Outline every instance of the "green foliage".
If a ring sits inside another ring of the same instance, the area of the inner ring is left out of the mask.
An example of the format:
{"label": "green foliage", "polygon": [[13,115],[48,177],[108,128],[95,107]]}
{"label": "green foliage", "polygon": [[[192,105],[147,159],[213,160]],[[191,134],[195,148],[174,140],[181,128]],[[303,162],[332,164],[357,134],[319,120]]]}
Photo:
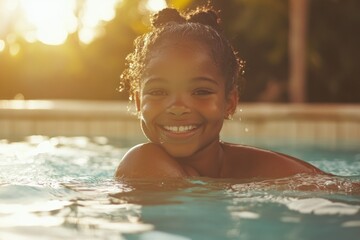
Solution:
{"label": "green foliage", "polygon": [[[265,90],[269,81],[279,82],[280,85],[287,80],[288,62],[288,0],[238,0],[222,6],[222,14],[224,21],[225,30],[242,58],[248,63],[245,72],[246,83],[242,98],[243,101],[256,101],[261,93]],[[283,100],[284,96],[277,96]]]}
{"label": "green foliage", "polygon": [[308,89],[311,102],[360,102],[360,81],[360,69],[358,60],[360,55],[360,17],[359,13],[360,5],[360,1],[354,0],[333,1],[321,0],[311,1],[310,14],[309,18],[310,22],[309,27],[309,52],[308,59],[309,68]]}
{"label": "green foliage", "polygon": [[[123,0],[116,10],[116,19],[104,25],[104,35],[88,45],[81,44],[76,34],[71,35],[66,43],[60,46],[48,46],[38,43],[28,43],[20,39],[16,40],[22,49],[18,55],[12,56],[6,51],[0,53],[0,99],[8,99],[21,92],[27,98],[67,98],[111,100],[118,99],[127,99],[127,94],[116,92],[119,82],[119,76],[124,68],[126,54],[132,51],[135,37],[148,30],[150,13],[144,6],[145,0]],[[225,34],[229,37],[239,54],[247,63],[245,78],[247,82],[241,101],[287,101],[288,61],[289,8],[287,0],[213,0],[209,2],[221,12]],[[360,54],[360,15],[360,0],[310,0],[308,26],[308,94],[310,102],[360,102],[360,83],[360,69],[358,62]],[[167,0],[169,6],[185,9],[206,5],[210,0]],[[278,91],[269,96],[265,94],[274,86]]]}

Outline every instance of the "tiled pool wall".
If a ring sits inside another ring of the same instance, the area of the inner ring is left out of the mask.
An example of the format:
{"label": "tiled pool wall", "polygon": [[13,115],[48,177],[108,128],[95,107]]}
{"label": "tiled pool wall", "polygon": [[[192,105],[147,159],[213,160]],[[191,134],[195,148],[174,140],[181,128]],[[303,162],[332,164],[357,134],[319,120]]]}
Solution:
{"label": "tiled pool wall", "polygon": [[[248,144],[257,145],[266,143],[270,145],[295,146],[301,144],[331,148],[360,148],[360,105],[289,104],[240,104],[237,111],[232,120],[226,120],[221,134],[223,139]],[[90,137],[105,136],[114,139],[127,139],[135,141],[140,141],[144,140],[137,118],[133,110],[129,110],[131,103],[118,101],[84,101],[56,100],[52,101],[42,100],[0,100],[0,139],[19,139],[32,135],[59,136],[86,136]]]}

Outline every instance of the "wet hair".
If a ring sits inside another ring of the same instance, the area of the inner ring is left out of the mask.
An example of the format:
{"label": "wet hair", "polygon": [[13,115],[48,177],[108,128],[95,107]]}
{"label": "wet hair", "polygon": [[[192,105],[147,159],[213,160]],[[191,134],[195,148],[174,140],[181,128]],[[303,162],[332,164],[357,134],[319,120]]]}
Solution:
{"label": "wet hair", "polygon": [[216,11],[207,7],[205,8],[199,8],[186,14],[182,14],[174,8],[166,8],[153,15],[151,19],[152,27],[151,31],[142,35],[135,39],[134,43],[135,47],[134,51],[126,57],[127,67],[120,77],[120,91],[127,90],[129,91],[131,99],[135,91],[139,90],[142,76],[148,62],[151,58],[151,54],[159,48],[165,42],[170,41],[179,41],[179,39],[194,40],[205,45],[210,52],[214,61],[226,80],[225,87],[226,94],[231,90],[239,87],[239,81],[244,69],[244,62],[240,59],[230,43],[223,33],[220,23],[220,19]]}

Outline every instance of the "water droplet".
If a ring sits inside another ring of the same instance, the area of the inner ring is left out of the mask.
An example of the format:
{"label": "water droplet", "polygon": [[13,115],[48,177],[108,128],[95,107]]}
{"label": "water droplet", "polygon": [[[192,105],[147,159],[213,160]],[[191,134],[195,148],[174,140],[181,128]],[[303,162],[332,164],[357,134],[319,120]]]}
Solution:
{"label": "water droplet", "polygon": [[126,88],[125,83],[121,82],[118,88],[117,87],[118,92],[121,92],[125,91]]}

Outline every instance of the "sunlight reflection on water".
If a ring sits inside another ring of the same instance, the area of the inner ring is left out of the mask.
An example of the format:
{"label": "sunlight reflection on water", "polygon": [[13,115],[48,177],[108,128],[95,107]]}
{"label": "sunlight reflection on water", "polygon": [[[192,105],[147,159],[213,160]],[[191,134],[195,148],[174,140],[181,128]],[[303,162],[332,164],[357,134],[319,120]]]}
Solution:
{"label": "sunlight reflection on water", "polygon": [[[114,171],[126,149],[117,147],[104,137],[95,138],[77,137],[73,138],[59,137],[32,136],[21,142],[0,141],[0,239],[38,239],[42,236],[46,239],[76,238],[81,239],[172,239],[197,239],[204,236],[208,239],[228,239],[253,237],[259,239],[266,237],[270,233],[255,231],[265,224],[274,231],[273,236],[277,239],[297,233],[293,239],[303,239],[304,234],[316,234],[317,229],[323,227],[328,228],[327,239],[336,239],[356,235],[360,229],[360,212],[359,185],[352,184],[360,180],[360,169],[354,161],[344,158],[336,171],[346,172],[348,177],[314,177],[302,175],[282,179],[258,181],[238,181],[201,178],[165,182],[140,180],[131,184],[113,180]],[[335,168],[333,161],[322,158],[319,162],[325,171]],[[323,191],[325,186],[334,186],[335,191]],[[305,191],[309,186],[319,190],[314,192]],[[305,224],[312,221],[313,225]]]}

